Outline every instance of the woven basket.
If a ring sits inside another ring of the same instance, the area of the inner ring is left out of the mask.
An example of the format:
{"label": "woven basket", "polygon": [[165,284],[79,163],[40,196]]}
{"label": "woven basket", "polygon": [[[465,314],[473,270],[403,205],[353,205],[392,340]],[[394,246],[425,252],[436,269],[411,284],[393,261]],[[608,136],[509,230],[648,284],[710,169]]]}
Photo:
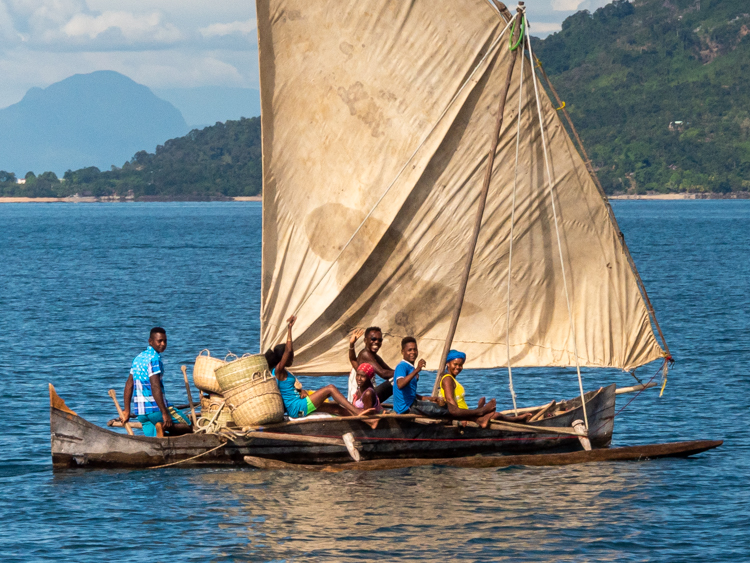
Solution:
{"label": "woven basket", "polygon": [[219,367],[215,371],[215,378],[221,388],[219,392],[227,396],[227,392],[250,381],[256,374],[260,375],[268,371],[268,366],[264,355],[260,354],[256,355],[249,355],[225,364]]}
{"label": "woven basket", "polygon": [[244,383],[225,393],[226,404],[231,408],[232,416],[236,424],[241,427],[268,424],[283,421],[284,407],[275,377],[266,370],[259,373],[255,373]]}
{"label": "woven basket", "polygon": [[[209,350],[202,350],[196,358],[193,370],[193,378],[195,386],[201,390],[206,392],[219,394],[222,390],[217,381],[214,371],[227,363],[223,360],[210,356]],[[208,355],[203,355],[204,351]]]}
{"label": "woven basket", "polygon": [[[201,417],[211,420],[218,409],[225,403],[225,399],[221,395],[211,394],[210,397],[201,397]],[[231,426],[235,426],[230,407],[226,405],[221,411],[215,422],[219,427]]]}

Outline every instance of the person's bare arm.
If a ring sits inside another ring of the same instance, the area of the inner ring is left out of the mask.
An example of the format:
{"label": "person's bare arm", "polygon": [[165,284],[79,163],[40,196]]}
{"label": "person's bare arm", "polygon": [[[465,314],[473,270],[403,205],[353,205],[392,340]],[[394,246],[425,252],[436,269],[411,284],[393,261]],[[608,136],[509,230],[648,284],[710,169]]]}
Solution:
{"label": "person's bare arm", "polygon": [[286,380],[287,375],[286,366],[288,364],[290,357],[293,352],[293,347],[292,328],[296,320],[296,316],[292,316],[288,319],[287,330],[287,337],[284,354],[275,368],[275,373],[278,380],[282,381]]}
{"label": "person's bare arm", "polygon": [[165,431],[171,428],[173,424],[171,416],[166,405],[166,402],[163,395],[161,385],[161,374],[155,374],[150,376],[151,387],[153,396],[162,415],[163,421],[163,428]]}
{"label": "person's bare arm", "polygon": [[418,362],[416,367],[411,373],[404,377],[397,379],[396,384],[399,389],[403,389],[416,377],[418,378],[420,371],[426,366],[426,362],[424,359],[420,359]]}
{"label": "person's bare arm", "polygon": [[361,398],[363,405],[363,410],[374,408],[376,403],[376,399],[377,395],[374,389],[367,389]]}
{"label": "person's bare arm", "polygon": [[358,363],[370,363],[373,367],[376,374],[383,379],[390,379],[394,377],[394,370],[389,367],[378,354],[374,354],[366,348],[360,352],[358,358]]}
{"label": "person's bare arm", "polygon": [[123,413],[120,419],[123,424],[128,422],[130,417],[131,409],[131,405],[133,389],[133,378],[131,373],[126,382],[124,389],[123,398],[124,398]]}
{"label": "person's bare arm", "polygon": [[358,329],[353,331],[350,337],[349,342],[349,347],[348,356],[352,367],[356,370],[361,362],[358,362],[358,358],[355,350],[355,346],[356,342],[364,333],[364,329]]}

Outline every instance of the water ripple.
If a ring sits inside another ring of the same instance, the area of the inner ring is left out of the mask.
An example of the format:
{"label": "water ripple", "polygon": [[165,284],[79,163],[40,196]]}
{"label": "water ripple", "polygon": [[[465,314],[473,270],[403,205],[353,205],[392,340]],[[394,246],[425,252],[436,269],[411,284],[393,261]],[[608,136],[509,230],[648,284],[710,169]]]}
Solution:
{"label": "water ripple", "polygon": [[[615,202],[614,206],[677,361],[663,398],[647,391],[617,418],[615,445],[699,438],[725,438],[725,447],[692,459],[543,468],[514,467],[486,470],[427,467],[371,473],[314,474],[233,469],[51,472],[46,382],[52,381],[74,410],[99,425],[115,415],[106,389],[121,388],[133,357],[142,349],[149,326],[167,326],[171,343],[165,355],[168,394],[178,403],[185,399],[179,368],[204,347],[216,351],[257,351],[260,280],[260,206],[256,204],[182,204],[0,205],[0,294],[3,298],[0,319],[0,368],[6,400],[14,415],[0,436],[0,557],[5,561],[221,561],[384,560],[696,562],[750,561],[749,441],[746,435],[750,389],[750,345],[747,338],[750,303],[750,202]],[[516,385],[521,403],[534,403],[578,393],[573,370],[518,370]],[[465,384],[472,400],[486,393],[509,403],[504,372],[468,373]],[[614,381],[623,386],[634,382],[627,373],[584,371],[585,382],[591,387]],[[647,366],[638,377],[649,379],[655,367]],[[619,409],[631,398],[618,398]]]}

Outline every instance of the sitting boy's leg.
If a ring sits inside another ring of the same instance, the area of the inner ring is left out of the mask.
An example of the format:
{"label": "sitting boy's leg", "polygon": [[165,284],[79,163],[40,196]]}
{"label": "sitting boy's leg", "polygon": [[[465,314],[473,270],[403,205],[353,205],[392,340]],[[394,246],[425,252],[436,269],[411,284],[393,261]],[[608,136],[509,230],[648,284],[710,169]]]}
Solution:
{"label": "sitting boy's leg", "polygon": [[[146,415],[140,415],[136,418],[141,422],[144,435],[150,437],[163,437],[164,433],[162,429],[163,419],[161,412],[157,411]],[[174,436],[191,433],[193,430],[189,420],[185,414],[171,406],[169,410],[172,421],[172,426],[166,431],[167,435]]]}
{"label": "sitting boy's leg", "polygon": [[450,415],[447,407],[438,405],[438,404],[430,401],[420,400],[415,400],[409,410],[409,413],[434,418],[448,418]]}
{"label": "sitting boy's leg", "polygon": [[385,380],[376,387],[375,386],[375,391],[381,403],[392,397],[393,393],[393,385],[392,380]]}

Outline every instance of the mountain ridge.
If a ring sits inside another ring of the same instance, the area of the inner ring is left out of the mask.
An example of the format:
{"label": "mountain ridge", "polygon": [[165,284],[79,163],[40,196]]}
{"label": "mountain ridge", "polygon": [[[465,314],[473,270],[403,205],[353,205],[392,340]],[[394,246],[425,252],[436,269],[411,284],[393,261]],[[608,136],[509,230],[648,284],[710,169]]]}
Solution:
{"label": "mountain ridge", "polygon": [[159,98],[146,87],[115,71],[98,71],[90,74],[77,74],[44,88],[31,88],[20,102],[0,110],[0,168],[22,174],[29,170],[49,170],[61,173],[67,169],[93,165],[102,168],[120,165],[140,149],[155,147],[168,139],[188,133],[188,128],[182,115],[172,104]]}

